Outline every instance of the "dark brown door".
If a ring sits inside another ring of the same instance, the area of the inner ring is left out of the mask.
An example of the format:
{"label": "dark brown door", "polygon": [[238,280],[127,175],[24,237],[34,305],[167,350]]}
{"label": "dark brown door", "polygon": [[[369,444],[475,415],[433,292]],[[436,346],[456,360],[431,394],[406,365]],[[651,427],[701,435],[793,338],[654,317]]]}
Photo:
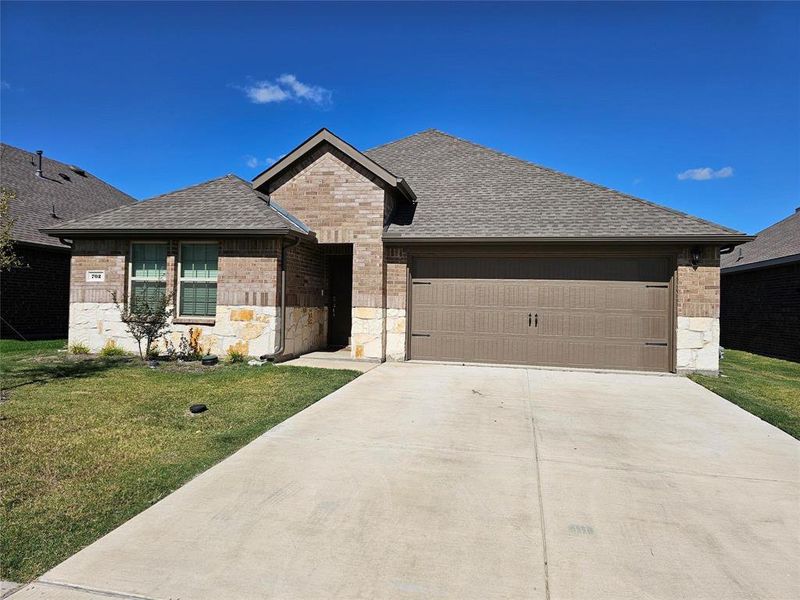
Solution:
{"label": "dark brown door", "polygon": [[613,257],[443,258],[416,258],[412,265],[410,358],[459,361],[667,371],[670,367],[670,291],[671,259],[667,257]]}
{"label": "dark brown door", "polygon": [[343,347],[348,345],[351,331],[352,291],[352,255],[328,256],[329,291],[328,318],[328,345],[335,347]]}

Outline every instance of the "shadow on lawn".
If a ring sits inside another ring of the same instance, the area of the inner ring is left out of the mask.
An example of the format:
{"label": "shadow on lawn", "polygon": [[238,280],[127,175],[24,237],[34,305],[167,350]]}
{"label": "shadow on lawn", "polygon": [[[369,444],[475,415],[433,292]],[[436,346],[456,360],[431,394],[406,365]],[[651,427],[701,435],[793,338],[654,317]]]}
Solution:
{"label": "shadow on lawn", "polygon": [[18,364],[17,368],[6,370],[2,373],[3,383],[2,387],[4,391],[11,390],[28,385],[48,382],[59,379],[68,379],[88,377],[118,366],[130,363],[133,359],[129,357],[92,357],[94,358],[46,359],[39,359],[33,364],[22,366]]}

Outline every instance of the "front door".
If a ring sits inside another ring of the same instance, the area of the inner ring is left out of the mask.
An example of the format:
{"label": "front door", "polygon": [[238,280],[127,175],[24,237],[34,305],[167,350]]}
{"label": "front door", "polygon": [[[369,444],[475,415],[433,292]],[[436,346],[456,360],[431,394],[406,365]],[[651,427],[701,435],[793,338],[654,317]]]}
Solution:
{"label": "front door", "polygon": [[337,256],[333,255],[328,257],[329,291],[328,316],[328,344],[332,347],[344,347],[349,345],[351,329],[352,283],[352,255]]}

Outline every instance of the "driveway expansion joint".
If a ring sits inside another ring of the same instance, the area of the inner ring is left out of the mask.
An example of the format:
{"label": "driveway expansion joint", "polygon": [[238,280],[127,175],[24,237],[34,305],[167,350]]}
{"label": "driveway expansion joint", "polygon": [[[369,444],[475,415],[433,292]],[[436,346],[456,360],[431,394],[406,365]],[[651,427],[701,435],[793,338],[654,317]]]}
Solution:
{"label": "driveway expansion joint", "polygon": [[526,394],[527,400],[526,405],[532,438],[534,464],[537,486],[537,493],[539,508],[540,523],[542,540],[542,550],[545,586],[545,599],[550,600],[549,570],[548,565],[547,540],[541,477],[541,471],[539,465],[539,454],[535,421],[533,414],[532,398],[531,393],[529,372],[526,372]]}
{"label": "driveway expansion joint", "polygon": [[100,589],[74,584],[38,579],[31,584],[40,584],[53,587],[70,589],[74,591],[82,592],[88,594],[104,596],[110,598],[116,598],[122,600],[162,600],[154,597]]}
{"label": "driveway expansion joint", "polygon": [[730,475],[714,473],[706,473],[665,469],[649,469],[632,465],[626,466],[605,465],[565,459],[545,458],[539,458],[541,462],[568,464],[584,467],[627,472],[644,473],[656,475],[676,475],[681,476],[704,477],[714,479],[723,479],[738,480],[797,485],[799,480],[789,480],[769,478],[764,478],[736,475]]}

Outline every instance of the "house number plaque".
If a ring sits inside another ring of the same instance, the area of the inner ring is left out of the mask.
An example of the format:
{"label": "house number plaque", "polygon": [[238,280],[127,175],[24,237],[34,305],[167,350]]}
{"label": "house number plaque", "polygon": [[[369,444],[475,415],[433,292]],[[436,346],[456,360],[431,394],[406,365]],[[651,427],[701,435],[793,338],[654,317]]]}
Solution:
{"label": "house number plaque", "polygon": [[99,270],[101,271],[86,271],[86,282],[105,282],[105,271]]}

